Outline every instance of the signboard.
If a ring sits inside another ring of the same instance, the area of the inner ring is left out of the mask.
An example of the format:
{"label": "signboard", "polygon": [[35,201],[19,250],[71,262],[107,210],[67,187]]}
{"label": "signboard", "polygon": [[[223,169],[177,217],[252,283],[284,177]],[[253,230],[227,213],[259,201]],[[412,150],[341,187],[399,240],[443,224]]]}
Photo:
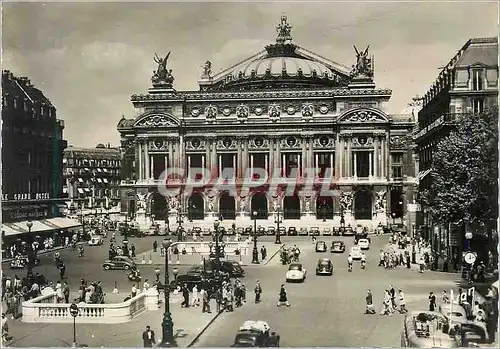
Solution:
{"label": "signboard", "polygon": [[411,212],[420,212],[421,210],[421,206],[420,204],[416,204],[410,203],[406,206],[408,207],[408,211]]}
{"label": "signboard", "polygon": [[78,315],[78,308],[77,304],[73,303],[70,306],[70,313],[75,319]]}
{"label": "signboard", "polygon": [[6,201],[11,200],[19,201],[28,200],[49,200],[50,198],[50,193],[17,193],[10,197],[9,198],[8,194],[2,194],[2,200]]}

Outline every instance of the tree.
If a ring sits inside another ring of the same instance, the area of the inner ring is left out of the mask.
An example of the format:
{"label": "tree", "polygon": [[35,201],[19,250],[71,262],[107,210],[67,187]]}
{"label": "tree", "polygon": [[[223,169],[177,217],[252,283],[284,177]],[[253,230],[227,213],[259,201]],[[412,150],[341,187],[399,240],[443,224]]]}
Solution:
{"label": "tree", "polygon": [[480,114],[468,114],[458,118],[456,123],[447,136],[438,143],[437,148],[433,153],[432,176],[432,184],[429,191],[422,193],[425,202],[429,204],[432,217],[434,221],[445,224],[452,223],[464,226],[471,224],[488,224],[498,216],[498,110],[493,109]]}

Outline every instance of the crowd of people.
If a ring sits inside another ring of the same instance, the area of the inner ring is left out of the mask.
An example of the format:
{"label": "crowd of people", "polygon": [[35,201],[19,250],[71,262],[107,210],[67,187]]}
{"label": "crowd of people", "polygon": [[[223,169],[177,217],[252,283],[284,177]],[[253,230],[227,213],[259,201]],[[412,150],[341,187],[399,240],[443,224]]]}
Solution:
{"label": "crowd of people", "polygon": [[[401,315],[407,313],[405,295],[400,288],[396,294],[395,288],[391,285],[389,285],[389,288],[384,291],[384,293],[380,315],[391,315],[398,311]],[[365,314],[376,314],[375,307],[373,301],[373,296],[372,291],[368,288],[365,299],[366,303],[366,307]]]}

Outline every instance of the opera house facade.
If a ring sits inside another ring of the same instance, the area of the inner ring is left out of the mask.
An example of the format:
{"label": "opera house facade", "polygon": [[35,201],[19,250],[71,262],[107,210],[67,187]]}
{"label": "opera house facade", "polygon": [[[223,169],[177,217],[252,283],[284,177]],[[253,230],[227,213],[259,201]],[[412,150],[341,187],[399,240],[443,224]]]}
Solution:
{"label": "opera house facade", "polygon": [[[325,58],[292,43],[291,27],[284,15],[278,25],[276,42],[265,47],[262,51],[227,69],[213,74],[209,60],[204,64],[197,91],[175,91],[174,74],[167,64],[170,53],[166,58],[154,57],[158,67],[153,73],[152,86],[145,94],[132,95],[131,100],[138,114],[134,119],[122,118],[118,125],[122,143],[123,159],[121,194],[122,213],[141,222],[160,221],[170,217],[170,222],[181,216],[201,225],[217,217],[236,224],[248,224],[250,219],[273,220],[278,212],[285,221],[308,224],[317,219],[338,226],[342,217],[345,224],[374,226],[380,224],[407,223],[415,185],[413,151],[411,142],[414,125],[413,115],[388,115],[386,111],[392,90],[376,88],[374,80],[374,60],[367,49],[354,51],[352,68]],[[166,177],[165,173],[174,168],[185,170],[184,174]],[[202,175],[198,169],[206,169]],[[165,186],[170,194],[165,195]]]}

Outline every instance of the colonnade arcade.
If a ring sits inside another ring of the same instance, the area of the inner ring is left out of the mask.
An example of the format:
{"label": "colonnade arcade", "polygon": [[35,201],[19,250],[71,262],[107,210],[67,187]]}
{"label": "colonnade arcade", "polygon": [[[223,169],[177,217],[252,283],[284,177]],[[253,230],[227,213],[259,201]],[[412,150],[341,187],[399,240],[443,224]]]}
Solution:
{"label": "colonnade arcade", "polygon": [[271,219],[279,212],[282,219],[295,219],[312,218],[324,220],[330,220],[343,214],[352,214],[353,219],[368,220],[378,213],[385,214],[384,207],[385,194],[376,193],[370,188],[361,187],[352,191],[343,191],[340,196],[320,196],[317,191],[305,192],[298,192],[292,195],[283,195],[273,196],[265,192],[250,192],[247,197],[234,196],[227,192],[220,192],[210,196],[203,192],[195,192],[188,196],[166,197],[157,192],[148,194],[147,214],[158,220],[166,220],[167,213],[171,216],[181,212],[189,220],[203,220],[207,218],[221,217],[226,220],[236,220],[242,218],[253,218],[253,212],[257,212],[257,219]]}

